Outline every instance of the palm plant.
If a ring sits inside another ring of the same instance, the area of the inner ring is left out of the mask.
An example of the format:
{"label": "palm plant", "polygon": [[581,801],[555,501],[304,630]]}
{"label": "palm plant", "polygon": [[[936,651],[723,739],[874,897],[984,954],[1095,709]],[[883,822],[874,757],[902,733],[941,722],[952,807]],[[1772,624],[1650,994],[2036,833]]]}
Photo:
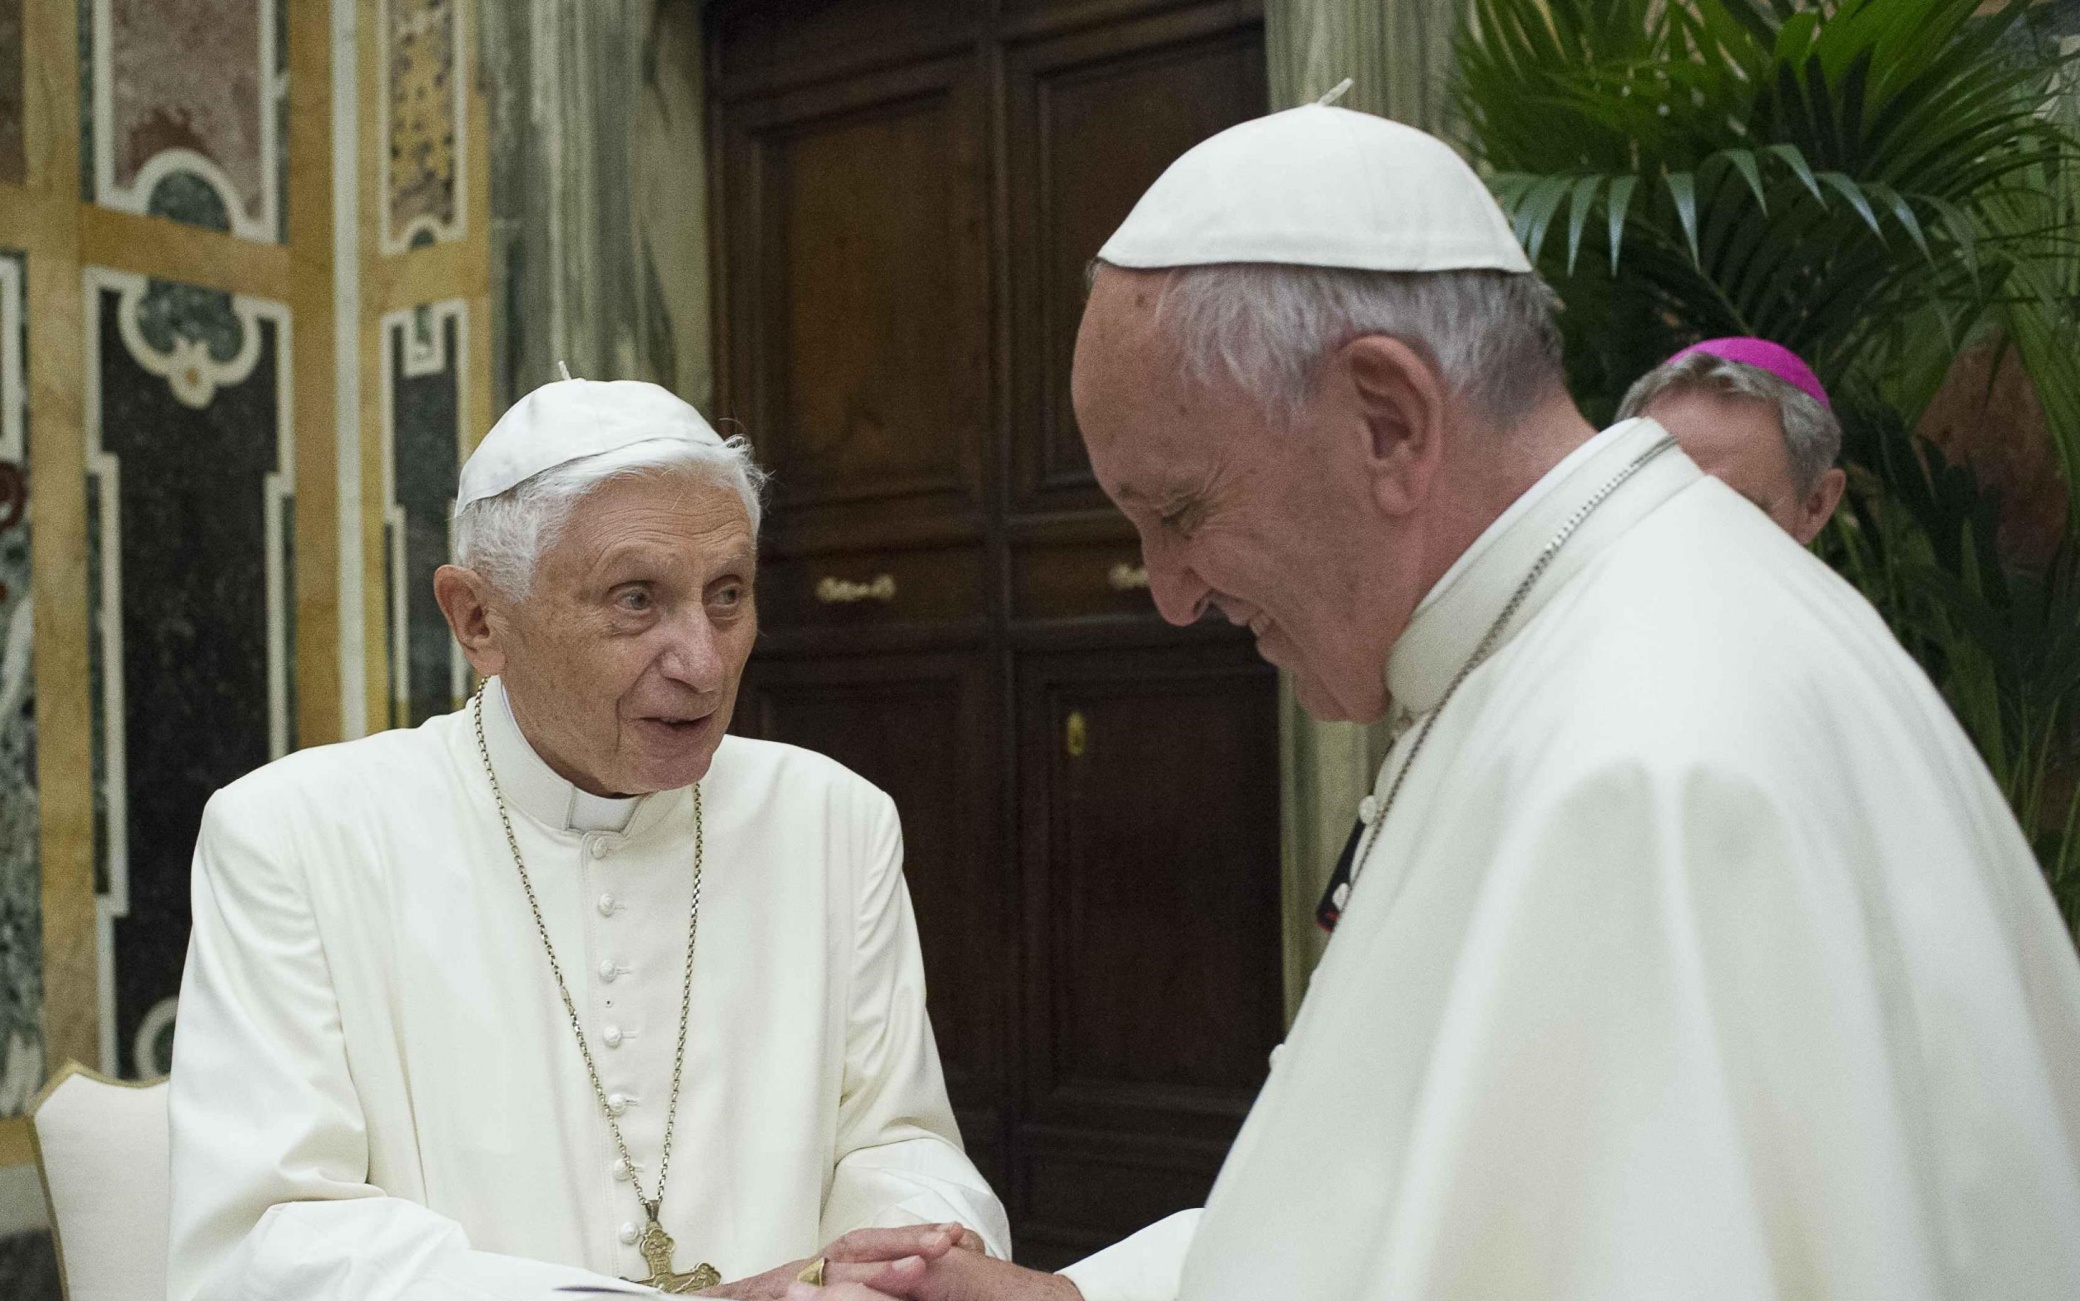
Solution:
{"label": "palm plant", "polygon": [[2069,795],[2070,733],[2080,709],[2080,512],[2069,505],[2065,544],[2049,567],[2035,573],[2004,563],[1993,543],[1996,504],[1969,474],[1911,432],[1964,348],[2012,348],[2035,388],[2069,485],[2080,468],[2080,151],[2056,115],[2045,112],[2065,65],[2036,30],[2027,0],[1981,15],[1981,0],[1471,0],[1460,40],[1460,97],[1473,148],[1528,251],[1565,297],[1570,377],[1591,416],[1608,417],[1631,381],[1683,344],[1714,335],[1763,335],[1800,352],[1838,395],[1855,491],[1821,550],[1872,598],[1945,692],[2037,845],[2069,921],[2080,929],[2080,805]]}

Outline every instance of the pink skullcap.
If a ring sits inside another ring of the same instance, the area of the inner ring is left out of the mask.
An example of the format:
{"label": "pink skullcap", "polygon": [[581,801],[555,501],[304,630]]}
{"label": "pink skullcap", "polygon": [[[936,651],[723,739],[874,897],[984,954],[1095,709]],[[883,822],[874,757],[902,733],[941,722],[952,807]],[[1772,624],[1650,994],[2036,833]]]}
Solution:
{"label": "pink skullcap", "polygon": [[1667,360],[1670,365],[1699,352],[1758,368],[1801,390],[1831,412],[1831,401],[1816,375],[1796,354],[1778,344],[1756,337],[1731,337],[1704,341],[1678,352]]}

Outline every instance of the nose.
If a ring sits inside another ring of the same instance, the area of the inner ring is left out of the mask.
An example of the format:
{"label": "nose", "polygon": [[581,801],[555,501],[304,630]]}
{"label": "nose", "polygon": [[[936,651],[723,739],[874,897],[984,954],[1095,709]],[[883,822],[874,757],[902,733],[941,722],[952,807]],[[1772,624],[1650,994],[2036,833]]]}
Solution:
{"label": "nose", "polygon": [[1144,562],[1149,578],[1150,593],[1162,618],[1175,626],[1187,626],[1196,622],[1205,611],[1212,589],[1191,568],[1173,545],[1149,538],[1145,533],[1142,538]]}
{"label": "nose", "polygon": [[704,604],[697,604],[670,621],[665,628],[666,641],[656,663],[660,674],[705,695],[713,695],[721,690],[728,669],[715,628]]}

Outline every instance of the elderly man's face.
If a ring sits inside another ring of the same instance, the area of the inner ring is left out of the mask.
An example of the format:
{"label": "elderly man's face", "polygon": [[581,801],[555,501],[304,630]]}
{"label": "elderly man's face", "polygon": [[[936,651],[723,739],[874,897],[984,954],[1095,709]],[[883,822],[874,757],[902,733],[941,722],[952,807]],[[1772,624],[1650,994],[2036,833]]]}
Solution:
{"label": "elderly man's face", "polygon": [[1214,610],[1254,632],[1261,655],[1294,675],[1300,703],[1317,718],[1372,719],[1387,708],[1382,668],[1407,611],[1392,608],[1399,593],[1392,565],[1383,562],[1376,547],[1391,530],[1373,498],[1363,429],[1316,410],[1292,428],[1270,428],[1260,403],[1228,384],[1201,384],[1187,377],[1155,314],[1163,276],[1104,268],[1098,274],[1079,336],[1073,380],[1075,409],[1098,481],[1139,531],[1152,594],[1164,618],[1183,626]]}
{"label": "elderly man's face", "polygon": [[1678,389],[1660,395],[1641,413],[1663,425],[1704,472],[1719,479],[1755,504],[1802,544],[1811,542],[1831,516],[1844,488],[1845,476],[1840,469],[1830,469],[1813,491],[1803,491],[1795,478],[1779,413],[1773,404],[1758,398],[1693,389]]}
{"label": "elderly man's face", "polygon": [[757,632],[754,600],[755,536],[742,500],[734,490],[702,476],[674,472],[612,480],[580,499],[561,534],[539,560],[529,594],[517,603],[492,592],[487,602],[489,651],[470,653],[480,672],[501,674],[523,729],[542,756],[566,779],[598,795],[630,795],[684,787],[705,775],[730,720],[741,676]]}

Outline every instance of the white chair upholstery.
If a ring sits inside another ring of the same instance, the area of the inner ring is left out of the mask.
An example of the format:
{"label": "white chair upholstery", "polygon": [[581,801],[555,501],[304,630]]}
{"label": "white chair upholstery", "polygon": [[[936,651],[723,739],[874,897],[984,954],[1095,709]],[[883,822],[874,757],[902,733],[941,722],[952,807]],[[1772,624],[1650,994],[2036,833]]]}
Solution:
{"label": "white chair upholstery", "polygon": [[164,1080],[144,1085],[113,1081],[70,1063],[51,1080],[31,1108],[32,1134],[67,1301],[164,1301],[165,1275],[169,1194],[167,1090]]}

